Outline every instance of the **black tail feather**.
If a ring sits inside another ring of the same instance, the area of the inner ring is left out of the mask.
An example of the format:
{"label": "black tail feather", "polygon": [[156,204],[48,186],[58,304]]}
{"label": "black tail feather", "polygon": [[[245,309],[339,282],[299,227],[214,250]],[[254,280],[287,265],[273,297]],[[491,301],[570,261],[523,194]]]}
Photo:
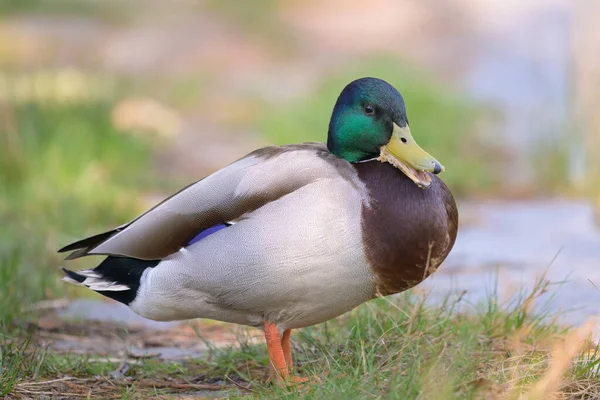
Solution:
{"label": "black tail feather", "polygon": [[69,278],[79,283],[83,283],[83,282],[86,278],[83,276],[73,271],[69,270],[65,268],[62,268],[62,270],[68,278]]}
{"label": "black tail feather", "polygon": [[[131,258],[110,256],[105,259],[95,268],[91,271],[82,271],[82,274],[63,268],[62,269],[67,277],[94,290],[103,295],[128,305],[135,299],[139,288],[142,275],[146,269],[155,267],[161,260],[142,260]],[[111,286],[125,286],[125,288],[114,290],[99,290],[98,286],[106,288],[105,284]],[[94,282],[88,285],[87,282]]]}

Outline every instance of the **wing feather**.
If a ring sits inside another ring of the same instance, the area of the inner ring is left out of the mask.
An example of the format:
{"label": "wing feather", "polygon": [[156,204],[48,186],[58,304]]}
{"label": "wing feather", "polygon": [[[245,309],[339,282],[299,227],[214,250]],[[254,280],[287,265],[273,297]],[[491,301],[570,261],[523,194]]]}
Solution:
{"label": "wing feather", "polygon": [[201,231],[217,224],[238,219],[270,202],[274,201],[318,179],[336,176],[346,168],[346,174],[353,173],[351,167],[327,151],[326,147],[319,143],[307,143],[300,145],[284,146],[278,147],[274,146],[260,149],[180,191],[129,223],[112,230],[84,239],[64,247],[59,251],[68,251],[75,250],[67,259],[99,254],[130,257],[148,260],[161,259],[177,251]]}

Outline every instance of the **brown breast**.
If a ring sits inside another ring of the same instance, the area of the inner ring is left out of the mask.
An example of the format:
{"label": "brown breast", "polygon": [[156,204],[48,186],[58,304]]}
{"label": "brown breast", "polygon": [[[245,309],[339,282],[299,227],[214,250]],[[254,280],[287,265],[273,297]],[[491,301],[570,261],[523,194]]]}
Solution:
{"label": "brown breast", "polygon": [[458,213],[454,199],[446,185],[436,176],[432,174],[432,185],[426,189],[421,189],[400,171],[390,164],[373,161],[354,165],[360,178],[368,188],[371,199],[371,206],[363,205],[362,216],[363,244],[366,256],[378,279],[378,290],[383,296],[403,291],[419,283],[436,270],[452,249],[456,238],[458,223]]}

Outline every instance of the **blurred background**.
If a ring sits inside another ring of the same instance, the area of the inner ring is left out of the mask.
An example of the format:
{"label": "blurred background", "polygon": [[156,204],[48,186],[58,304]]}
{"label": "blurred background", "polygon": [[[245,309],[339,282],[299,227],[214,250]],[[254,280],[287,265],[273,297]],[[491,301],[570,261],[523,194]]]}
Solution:
{"label": "blurred background", "polygon": [[[0,316],[5,325],[23,322],[25,309],[60,308],[60,315],[141,322],[124,307],[110,308],[100,296],[61,283],[62,259],[55,250],[70,242],[124,223],[180,188],[211,173],[262,145],[326,140],[328,119],[338,94],[350,80],[368,75],[388,80],[404,95],[413,133],[422,146],[447,167],[443,177],[457,198],[462,212],[459,239],[444,268],[420,287],[438,294],[466,290],[471,302],[485,295],[491,280],[497,279],[500,292],[513,293],[545,273],[553,282],[567,280],[557,292],[554,311],[571,314],[573,323],[598,313],[600,274],[600,111],[600,33],[595,16],[600,15],[600,2],[559,0],[331,1],[105,0],[4,0],[0,2]],[[85,259],[70,265],[76,269],[94,266],[98,259]],[[54,317],[40,325],[57,323]]]}

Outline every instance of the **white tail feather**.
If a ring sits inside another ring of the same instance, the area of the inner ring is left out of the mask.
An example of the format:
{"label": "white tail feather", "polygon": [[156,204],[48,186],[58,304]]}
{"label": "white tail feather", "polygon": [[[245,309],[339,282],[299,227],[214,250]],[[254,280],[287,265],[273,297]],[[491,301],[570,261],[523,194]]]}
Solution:
{"label": "white tail feather", "polygon": [[62,278],[63,281],[80,286],[84,286],[83,284],[67,276],[66,276]]}
{"label": "white tail feather", "polygon": [[93,271],[94,270],[83,270],[76,273],[83,276],[84,276],[87,278],[102,278],[102,276]]}
{"label": "white tail feather", "polygon": [[101,278],[86,278],[82,284],[88,287],[93,290],[100,291],[125,291],[130,289],[130,287],[116,282],[105,280]]}
{"label": "white tail feather", "polygon": [[79,282],[67,276],[63,277],[63,281],[82,286],[84,286],[96,291],[124,291],[132,289],[129,286],[121,284],[108,280],[107,280],[97,273],[92,270],[83,270],[76,273],[86,278],[83,282]]}

